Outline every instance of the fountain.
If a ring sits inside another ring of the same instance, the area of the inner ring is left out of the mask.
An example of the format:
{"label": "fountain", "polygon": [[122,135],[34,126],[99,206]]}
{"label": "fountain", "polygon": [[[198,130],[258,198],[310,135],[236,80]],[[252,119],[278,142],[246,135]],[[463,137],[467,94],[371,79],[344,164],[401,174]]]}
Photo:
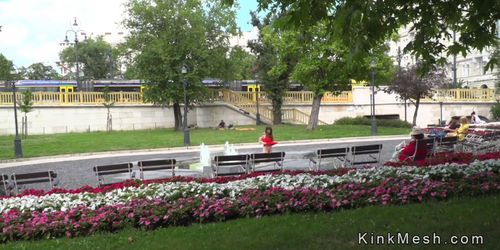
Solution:
{"label": "fountain", "polygon": [[226,142],[224,146],[224,155],[237,155],[238,153],[235,148],[233,144],[229,144],[226,140]]}
{"label": "fountain", "polygon": [[211,154],[207,146],[203,143],[200,146],[200,158],[199,156],[200,162],[198,163],[190,164],[189,167],[190,170],[203,171],[204,169],[204,167],[210,167],[211,165]]}

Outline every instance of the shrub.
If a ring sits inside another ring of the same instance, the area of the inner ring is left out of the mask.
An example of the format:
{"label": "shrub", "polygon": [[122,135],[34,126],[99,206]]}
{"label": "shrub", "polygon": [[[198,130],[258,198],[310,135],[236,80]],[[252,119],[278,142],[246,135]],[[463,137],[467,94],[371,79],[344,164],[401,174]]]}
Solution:
{"label": "shrub", "polygon": [[[344,117],[339,119],[335,121],[335,124],[340,125],[371,125],[371,120],[370,118],[358,116],[358,117],[353,118],[349,117]],[[377,119],[377,126],[388,127],[408,128],[412,128],[412,124],[401,120],[379,119]]]}
{"label": "shrub", "polygon": [[500,103],[498,100],[497,103],[493,106],[492,107],[490,111],[490,112],[492,116],[493,120],[500,120]]}

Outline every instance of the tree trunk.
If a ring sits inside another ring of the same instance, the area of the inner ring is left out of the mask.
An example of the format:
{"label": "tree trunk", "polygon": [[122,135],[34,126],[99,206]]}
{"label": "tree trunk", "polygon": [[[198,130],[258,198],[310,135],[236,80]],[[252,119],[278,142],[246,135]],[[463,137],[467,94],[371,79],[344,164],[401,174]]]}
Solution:
{"label": "tree trunk", "polygon": [[310,116],[308,124],[307,129],[311,130],[315,130],[316,129],[318,125],[319,115],[320,106],[322,97],[323,97],[323,94],[319,94],[321,95],[315,95],[313,99],[312,107]]}
{"label": "tree trunk", "polygon": [[273,112],[273,123],[274,125],[281,124],[282,122],[282,109],[281,111],[282,105],[282,98],[278,99],[274,99],[272,100]]}
{"label": "tree trunk", "polygon": [[175,130],[180,131],[182,130],[182,115],[180,106],[178,102],[175,102],[173,106],[174,110],[175,129]]}
{"label": "tree trunk", "polygon": [[415,111],[413,117],[413,121],[412,125],[415,126],[416,126],[416,122],[417,116],[418,111],[420,102],[420,97],[416,99],[415,102]]}

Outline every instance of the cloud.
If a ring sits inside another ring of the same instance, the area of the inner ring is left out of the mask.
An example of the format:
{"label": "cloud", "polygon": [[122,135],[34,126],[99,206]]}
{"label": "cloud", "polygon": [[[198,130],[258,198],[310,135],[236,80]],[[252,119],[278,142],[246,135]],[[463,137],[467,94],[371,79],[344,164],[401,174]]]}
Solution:
{"label": "cloud", "polygon": [[[123,4],[125,0],[44,0],[37,1],[31,0],[13,0],[9,1],[0,1],[0,24],[2,27],[0,34],[0,53],[4,54],[7,58],[13,61],[16,66],[28,66],[33,63],[40,62],[51,63],[53,66],[58,59],[58,54],[62,47],[59,45],[64,39],[67,30],[72,28],[73,18],[77,17],[81,28],[89,34],[97,35],[101,35],[107,32],[116,33],[123,30],[119,24],[123,18]],[[73,34],[68,32],[69,39],[73,40]]]}

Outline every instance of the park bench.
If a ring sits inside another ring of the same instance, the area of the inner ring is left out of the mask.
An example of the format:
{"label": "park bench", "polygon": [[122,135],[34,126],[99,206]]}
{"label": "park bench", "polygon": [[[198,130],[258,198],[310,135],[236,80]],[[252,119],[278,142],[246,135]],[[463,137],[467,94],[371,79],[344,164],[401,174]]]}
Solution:
{"label": "park bench", "polygon": [[[255,153],[250,155],[250,162],[252,167],[251,168],[252,172],[271,172],[282,171],[283,167],[283,163],[285,155],[285,152],[274,152],[272,153]],[[269,169],[257,169],[256,165],[258,164],[265,163],[272,163],[270,162],[274,163],[273,168]]]}
{"label": "park bench", "polygon": [[54,188],[56,186],[55,179],[57,176],[56,172],[51,171],[43,171],[41,172],[36,172],[21,174],[17,174],[13,173],[11,176],[11,180],[13,181],[14,189],[16,196],[19,192],[21,184],[22,185],[34,184],[41,183],[49,183],[50,187],[50,188]]}
{"label": "park bench", "polygon": [[344,148],[322,149],[318,149],[316,152],[316,156],[315,158],[311,158],[309,163],[310,169],[313,169],[320,170],[321,164],[323,159],[327,159],[329,158],[333,160],[333,164],[335,168],[339,165],[336,163],[340,163],[340,166],[345,166],[349,152],[349,147],[342,147]]}
{"label": "park bench", "polygon": [[416,141],[415,149],[412,155],[405,159],[406,160],[416,161],[415,160],[415,159],[418,149],[422,147],[421,145],[425,145],[427,152],[425,157],[428,157],[433,156],[434,152],[434,148],[435,140],[434,138],[429,138],[425,139],[421,139]]}
{"label": "park bench", "polygon": [[0,195],[8,195],[10,190],[9,189],[9,179],[8,175],[4,174],[1,175],[1,180],[3,188],[2,194],[1,192]]}
{"label": "park bench", "polygon": [[[243,154],[241,155],[216,156],[215,156],[212,162],[212,171],[214,177],[223,176],[240,175],[248,173],[248,169],[250,164],[250,158],[248,154]],[[238,171],[231,171],[232,169],[227,167],[233,167],[238,166],[239,167]],[[220,173],[220,169],[224,168],[230,171]]]}
{"label": "park bench", "polygon": [[435,152],[454,152],[455,150],[455,145],[457,145],[458,141],[458,136],[449,136],[451,137],[446,137],[440,138],[437,142],[436,148]]}
{"label": "park bench", "polygon": [[[95,166],[93,169],[96,175],[99,187],[100,186],[104,186],[112,184],[117,182],[105,182],[103,176],[120,174],[124,173],[128,173],[129,175],[129,179],[133,179],[132,171],[132,167],[133,167],[132,163],[122,163],[118,164],[104,165]],[[120,182],[122,181],[117,181]]]}
{"label": "park bench", "polygon": [[167,170],[171,170],[172,177],[175,176],[175,172],[176,160],[174,159],[160,159],[156,160],[138,161],[138,165],[140,172],[140,178],[144,180],[144,172],[148,171]]}
{"label": "park bench", "polygon": [[351,149],[351,157],[352,157],[350,161],[351,166],[361,165],[372,164],[376,164],[378,165],[380,161],[380,153],[381,155],[382,144],[374,144],[372,145],[353,146]]}

